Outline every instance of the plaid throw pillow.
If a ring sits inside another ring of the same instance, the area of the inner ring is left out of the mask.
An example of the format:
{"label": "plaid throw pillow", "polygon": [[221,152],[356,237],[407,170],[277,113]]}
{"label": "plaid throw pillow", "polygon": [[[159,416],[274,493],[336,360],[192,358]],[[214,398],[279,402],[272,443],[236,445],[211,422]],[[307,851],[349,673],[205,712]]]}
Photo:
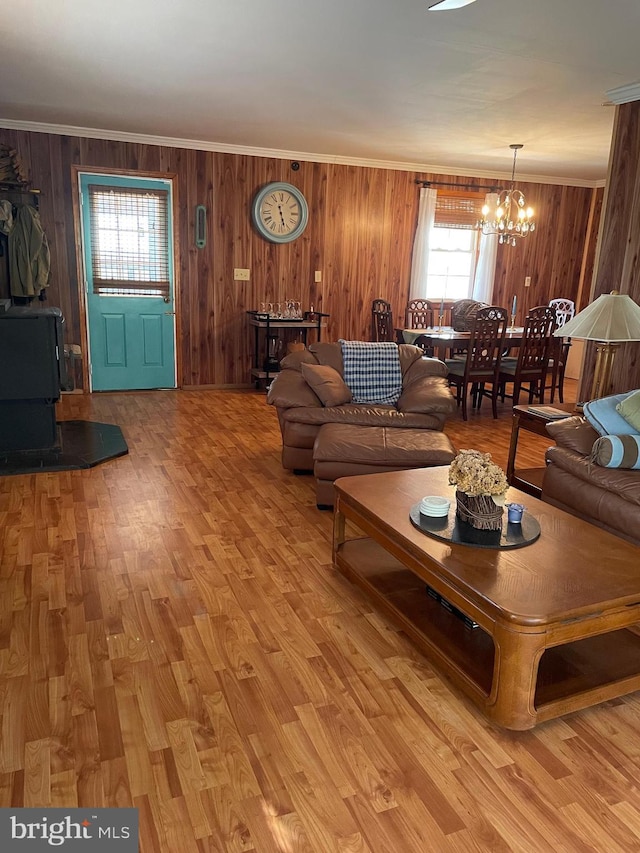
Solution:
{"label": "plaid throw pillow", "polygon": [[388,342],[374,342],[348,341],[340,339],[342,352],[344,380],[351,390],[353,402],[387,405],[394,405],[398,400],[402,391],[402,375],[397,343]]}

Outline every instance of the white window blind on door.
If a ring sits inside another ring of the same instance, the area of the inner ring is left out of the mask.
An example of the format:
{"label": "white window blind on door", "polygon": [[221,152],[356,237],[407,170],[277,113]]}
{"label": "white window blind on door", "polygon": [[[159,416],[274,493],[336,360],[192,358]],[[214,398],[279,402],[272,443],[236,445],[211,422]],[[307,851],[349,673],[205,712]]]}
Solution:
{"label": "white window blind on door", "polygon": [[88,188],[90,205],[91,255],[94,293],[102,295],[170,296],[168,211],[169,195],[167,190],[134,189],[91,184]]}

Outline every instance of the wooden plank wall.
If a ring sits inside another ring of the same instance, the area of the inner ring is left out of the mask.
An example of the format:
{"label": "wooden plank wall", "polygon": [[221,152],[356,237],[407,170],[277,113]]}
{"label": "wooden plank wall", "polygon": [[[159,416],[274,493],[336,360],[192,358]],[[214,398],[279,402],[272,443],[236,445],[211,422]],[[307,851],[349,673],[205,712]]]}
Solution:
{"label": "wooden plank wall", "polygon": [[[492,180],[341,165],[301,162],[297,171],[285,160],[0,129],[0,141],[16,147],[35,185],[41,189],[41,218],[52,248],[52,279],[48,304],[59,305],[66,316],[68,342],[81,343],[81,315],[73,215],[73,166],[175,173],[179,203],[178,239],[180,386],[248,385],[253,339],[247,328],[245,311],[258,307],[261,301],[299,300],[306,309],[312,304],[331,315],[326,339],[370,337],[370,303],[376,296],[390,300],[400,326],[408,296],[411,256],[418,209],[418,189],[414,179],[490,184]],[[528,202],[535,207],[539,223],[537,232],[516,247],[499,247],[494,302],[509,305],[517,293],[521,321],[525,309],[559,295],[576,299],[591,234],[589,215],[594,189],[523,183]],[[251,200],[259,187],[272,180],[290,181],[304,192],[310,207],[309,225],[301,238],[291,244],[275,245],[264,241],[253,229],[250,218]],[[197,203],[208,206],[208,241],[204,251],[194,247],[194,218]],[[250,282],[232,280],[234,267],[250,268]],[[532,287],[524,289],[525,275],[532,275]],[[322,271],[322,282],[316,285],[313,271]]]}
{"label": "wooden plank wall", "polygon": [[[614,289],[627,294],[640,305],[640,101],[617,106],[616,112],[606,192],[603,204],[604,211],[602,220],[594,286],[591,300]],[[640,342],[622,344],[615,358],[610,392],[619,393],[640,387]],[[585,367],[579,391],[579,399],[588,399],[592,381],[595,358],[595,346],[589,343],[585,356]]]}

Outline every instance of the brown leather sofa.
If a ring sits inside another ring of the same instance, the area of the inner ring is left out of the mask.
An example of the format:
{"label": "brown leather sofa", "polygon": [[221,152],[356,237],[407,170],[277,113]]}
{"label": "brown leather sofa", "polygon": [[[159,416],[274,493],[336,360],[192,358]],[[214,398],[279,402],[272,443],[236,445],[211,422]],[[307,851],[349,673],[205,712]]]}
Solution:
{"label": "brown leather sofa", "polygon": [[546,466],[542,486],[542,499],[623,538],[640,545],[640,471],[602,467],[591,460],[592,448],[599,435],[583,417],[575,416],[547,424],[546,429],[557,444],[546,451]]}
{"label": "brown leather sofa", "polygon": [[421,348],[412,345],[400,344],[399,351],[402,375],[402,394],[394,406],[347,403],[325,407],[302,375],[302,363],[326,365],[343,374],[342,353],[339,342],[325,342],[312,345],[306,350],[289,354],[280,363],[281,369],[270,386],[267,401],[276,408],[283,440],[282,466],[290,470],[311,471],[314,467],[313,447],[320,428],[327,423],[351,424],[358,426],[391,427],[441,431],[447,418],[455,411],[456,405],[447,385],[445,364],[437,359],[424,358]]}

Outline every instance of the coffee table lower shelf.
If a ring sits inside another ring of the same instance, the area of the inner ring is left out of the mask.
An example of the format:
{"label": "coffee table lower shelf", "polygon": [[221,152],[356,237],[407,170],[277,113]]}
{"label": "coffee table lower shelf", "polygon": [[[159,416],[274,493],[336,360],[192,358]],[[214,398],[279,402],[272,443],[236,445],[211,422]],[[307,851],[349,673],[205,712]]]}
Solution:
{"label": "coffee table lower shelf", "polygon": [[[504,629],[474,610],[472,617],[480,626],[472,629],[427,594],[426,585],[437,582],[427,571],[424,578],[410,570],[370,537],[339,542],[334,555],[335,564],[348,578],[365,590],[380,608],[393,617],[414,642],[438,668],[475,702],[489,719],[506,728],[527,729],[539,723],[640,689],[640,631],[634,626],[611,629],[612,622],[602,626],[603,633],[571,640],[571,627],[559,628],[551,647],[541,649],[541,634],[526,632],[501,649],[499,637],[506,635]],[[500,665],[500,657],[519,656],[518,641],[523,645],[522,668],[529,671],[518,672],[518,685],[508,684],[512,679]],[[528,663],[527,646],[530,641],[538,648]],[[522,685],[529,685],[528,693],[522,691]]]}

